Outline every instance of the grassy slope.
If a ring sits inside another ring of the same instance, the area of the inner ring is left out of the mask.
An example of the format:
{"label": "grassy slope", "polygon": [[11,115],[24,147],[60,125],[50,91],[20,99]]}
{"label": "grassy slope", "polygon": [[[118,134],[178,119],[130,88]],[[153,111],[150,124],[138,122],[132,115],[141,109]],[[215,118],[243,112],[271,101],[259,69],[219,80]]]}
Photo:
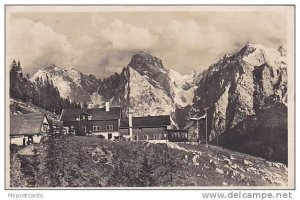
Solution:
{"label": "grassy slope", "polygon": [[204,146],[178,145],[171,143],[167,144],[156,144],[124,141],[120,142],[114,142],[93,137],[66,137],[64,138],[52,138],[43,143],[31,145],[18,151],[14,151],[11,156],[11,187],[118,187],[163,186],[167,187],[172,186],[224,186],[228,185],[243,186],[251,185],[255,186],[280,185],[287,183],[287,170],[285,166],[281,164],[269,162],[265,160],[242,154],[233,152],[213,146],[206,147]]}

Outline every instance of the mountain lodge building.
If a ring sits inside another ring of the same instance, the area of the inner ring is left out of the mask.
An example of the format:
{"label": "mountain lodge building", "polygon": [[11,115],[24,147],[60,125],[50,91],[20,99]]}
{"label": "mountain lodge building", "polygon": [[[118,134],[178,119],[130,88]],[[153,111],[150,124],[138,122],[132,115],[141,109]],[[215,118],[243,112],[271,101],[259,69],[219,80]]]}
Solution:
{"label": "mountain lodge building", "polygon": [[89,135],[93,135],[100,136],[106,139],[116,139],[125,138],[131,140],[147,140],[168,141],[170,137],[172,141],[187,142],[188,138],[188,132],[185,130],[181,130],[171,129],[171,122],[170,115],[169,115],[138,117],[133,117],[131,113],[127,118],[122,118],[122,111],[121,107],[109,107],[109,103],[107,102],[105,108],[96,108],[74,109],[63,109],[60,119],[62,122],[64,128],[68,130],[69,133],[82,136]]}
{"label": "mountain lodge building", "polygon": [[110,108],[107,103],[105,108],[98,108],[76,109],[64,109],[59,120],[63,122],[63,127],[67,128],[69,133],[73,133],[74,134],[83,136],[89,134],[102,136],[107,139],[114,139],[120,137],[119,131],[120,121],[122,116],[121,107],[116,107]]}

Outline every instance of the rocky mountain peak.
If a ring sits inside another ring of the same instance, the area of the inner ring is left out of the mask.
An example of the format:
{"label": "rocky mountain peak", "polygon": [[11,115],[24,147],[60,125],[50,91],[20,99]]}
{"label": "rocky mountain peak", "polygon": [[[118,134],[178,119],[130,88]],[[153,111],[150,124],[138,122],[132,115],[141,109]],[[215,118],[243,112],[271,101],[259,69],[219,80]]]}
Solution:
{"label": "rocky mountain peak", "polygon": [[159,89],[163,89],[166,95],[171,96],[170,79],[169,74],[169,70],[165,68],[164,67],[160,58],[155,57],[148,53],[144,51],[141,51],[133,56],[128,66],[129,67],[133,69],[137,72],[143,77],[154,87]]}
{"label": "rocky mountain peak", "polygon": [[164,69],[164,67],[162,63],[161,59],[158,58],[153,56],[149,53],[145,51],[141,51],[137,53],[136,53],[132,58],[129,64],[129,66],[133,68],[134,69],[146,67],[147,68],[159,68]]}
{"label": "rocky mountain peak", "polygon": [[[285,45],[281,45],[278,49],[265,46],[261,44],[257,43],[258,44],[248,44],[244,46],[238,54],[242,54],[243,56],[247,56],[251,54],[264,54],[264,56],[269,57],[284,57],[286,54],[286,49]],[[281,54],[278,54],[279,53]]]}
{"label": "rocky mountain peak", "polygon": [[249,43],[247,44],[242,48],[238,54],[245,56],[246,56],[252,53],[256,50],[255,45]]}
{"label": "rocky mountain peak", "polygon": [[142,50],[137,53],[138,55],[148,57],[146,56],[153,57],[149,52],[145,50]]}
{"label": "rocky mountain peak", "polygon": [[50,71],[55,70],[53,71],[58,71],[63,70],[61,68],[54,64],[51,65],[43,68],[41,69],[45,71]]}
{"label": "rocky mountain peak", "polygon": [[254,53],[255,52],[264,52],[268,50],[270,48],[268,48],[263,45],[258,43],[256,44],[247,43],[240,51],[238,54],[239,55],[241,55],[243,57],[247,57],[249,55]]}
{"label": "rocky mountain peak", "polygon": [[267,63],[273,67],[278,67],[280,63],[285,63],[285,57],[286,51],[285,53],[284,47],[274,48],[268,47],[261,44],[246,44],[233,58],[233,59],[241,61],[248,63],[247,67],[252,66],[259,66],[264,64]]}

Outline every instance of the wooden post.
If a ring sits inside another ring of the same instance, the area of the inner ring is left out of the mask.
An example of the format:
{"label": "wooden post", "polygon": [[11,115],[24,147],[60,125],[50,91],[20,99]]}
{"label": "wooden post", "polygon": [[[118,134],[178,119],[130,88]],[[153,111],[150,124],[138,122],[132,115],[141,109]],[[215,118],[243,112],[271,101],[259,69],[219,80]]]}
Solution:
{"label": "wooden post", "polygon": [[207,110],[209,109],[207,106],[205,109],[204,107],[205,113],[206,127],[206,145],[208,145],[208,138],[207,125],[207,120],[208,116],[207,115]]}

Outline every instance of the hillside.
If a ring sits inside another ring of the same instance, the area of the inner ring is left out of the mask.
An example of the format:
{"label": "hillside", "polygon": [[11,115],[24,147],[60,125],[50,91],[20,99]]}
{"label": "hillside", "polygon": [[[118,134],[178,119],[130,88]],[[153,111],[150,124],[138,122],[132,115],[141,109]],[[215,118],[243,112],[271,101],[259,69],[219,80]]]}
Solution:
{"label": "hillside", "polygon": [[287,167],[282,164],[270,162],[262,159],[212,146],[206,147],[202,145],[178,145],[173,143],[163,144],[157,144],[138,142],[130,142],[126,141],[118,142],[109,141],[94,137],[65,137],[61,138],[51,138],[43,143],[31,145],[19,150],[14,146],[12,146],[10,180],[11,187],[148,187],[195,186],[272,186],[287,185]]}

